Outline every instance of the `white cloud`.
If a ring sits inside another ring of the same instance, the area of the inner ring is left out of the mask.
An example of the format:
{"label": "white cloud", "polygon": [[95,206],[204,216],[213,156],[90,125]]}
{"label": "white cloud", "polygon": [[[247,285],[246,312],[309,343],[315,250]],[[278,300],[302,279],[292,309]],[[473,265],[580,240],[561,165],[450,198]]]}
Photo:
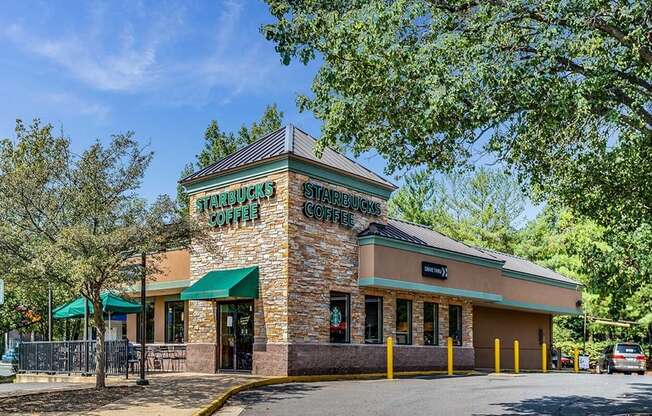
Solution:
{"label": "white cloud", "polygon": [[57,38],[39,37],[30,33],[17,23],[7,27],[3,33],[18,46],[33,54],[50,60],[67,70],[74,76],[92,87],[102,90],[112,90],[123,91],[142,86],[151,80],[150,76],[156,60],[156,45],[150,44],[138,48],[123,41],[123,46],[118,52],[103,54],[93,47],[92,41],[82,35]]}
{"label": "white cloud", "polygon": [[258,32],[258,27],[244,14],[245,3],[233,0],[218,3],[213,23],[205,27],[196,27],[196,19],[203,16],[206,10],[194,10],[194,19],[187,19],[185,6],[163,4],[159,7],[138,6],[123,14],[101,3],[94,3],[82,23],[57,33],[49,25],[45,30],[20,21],[8,24],[0,29],[0,40],[7,39],[17,47],[31,55],[48,60],[68,75],[95,90],[143,95],[146,101],[158,105],[201,105],[216,101],[224,103],[243,93],[259,91],[266,88],[278,88],[274,81],[274,71],[281,70],[277,56]]}

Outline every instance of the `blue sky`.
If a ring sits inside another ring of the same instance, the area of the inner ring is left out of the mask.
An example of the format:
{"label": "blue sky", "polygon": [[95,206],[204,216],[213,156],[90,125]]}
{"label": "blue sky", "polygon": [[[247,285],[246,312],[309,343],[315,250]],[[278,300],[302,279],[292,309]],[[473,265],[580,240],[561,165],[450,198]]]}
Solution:
{"label": "blue sky", "polygon": [[[76,150],[81,150],[97,139],[105,141],[114,133],[134,131],[141,142],[149,145],[156,155],[143,183],[142,194],[151,199],[162,193],[174,194],[180,170],[201,150],[203,132],[211,119],[217,119],[223,129],[230,130],[258,119],[267,103],[276,103],[285,113],[285,119],[318,137],[320,124],[310,113],[299,113],[294,102],[298,93],[308,93],[317,66],[294,63],[289,66],[282,65],[272,43],[266,41],[259,31],[261,25],[272,21],[265,4],[257,0],[179,2],[159,1],[128,1],[40,2],[4,1],[0,20],[0,137],[12,137],[16,118],[30,120],[37,117],[63,129]],[[360,162],[381,175],[385,164],[381,158],[372,153],[359,157]]]}

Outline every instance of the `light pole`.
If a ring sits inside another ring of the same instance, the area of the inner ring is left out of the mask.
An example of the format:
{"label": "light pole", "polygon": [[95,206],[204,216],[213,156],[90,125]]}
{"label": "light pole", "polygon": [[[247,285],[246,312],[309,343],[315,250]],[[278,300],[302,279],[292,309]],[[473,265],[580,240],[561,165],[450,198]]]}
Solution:
{"label": "light pole", "polygon": [[146,351],[146,253],[141,253],[141,264],[142,268],[141,275],[141,297],[140,342],[141,346],[140,367],[140,376],[136,383],[137,385],[144,386],[149,384],[145,377]]}
{"label": "light pole", "polygon": [[48,285],[48,341],[52,341],[52,309],[52,285],[50,282]]}

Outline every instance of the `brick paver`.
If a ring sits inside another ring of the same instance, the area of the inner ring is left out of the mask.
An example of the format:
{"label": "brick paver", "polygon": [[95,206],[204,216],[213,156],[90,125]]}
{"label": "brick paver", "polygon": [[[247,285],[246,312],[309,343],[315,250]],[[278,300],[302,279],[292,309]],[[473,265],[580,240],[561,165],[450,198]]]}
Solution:
{"label": "brick paver", "polygon": [[208,375],[170,374],[151,378],[149,386],[120,400],[104,406],[88,414],[94,416],[120,416],[127,415],[132,416],[143,415],[154,416],[158,415],[173,416],[189,416],[213,401],[222,393],[231,387],[252,381],[260,380],[264,378],[245,375],[230,374]]}

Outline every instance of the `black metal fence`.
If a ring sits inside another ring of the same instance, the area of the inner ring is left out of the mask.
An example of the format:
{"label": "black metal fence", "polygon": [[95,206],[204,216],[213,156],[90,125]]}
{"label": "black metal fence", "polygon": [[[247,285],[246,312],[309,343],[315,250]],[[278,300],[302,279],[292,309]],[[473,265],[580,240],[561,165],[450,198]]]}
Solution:
{"label": "black metal fence", "polygon": [[[18,371],[28,373],[64,373],[95,374],[95,357],[97,345],[97,341],[43,341],[41,342],[23,342],[18,345]],[[105,341],[106,359],[105,369],[107,375],[127,375],[129,354],[128,341]]]}

